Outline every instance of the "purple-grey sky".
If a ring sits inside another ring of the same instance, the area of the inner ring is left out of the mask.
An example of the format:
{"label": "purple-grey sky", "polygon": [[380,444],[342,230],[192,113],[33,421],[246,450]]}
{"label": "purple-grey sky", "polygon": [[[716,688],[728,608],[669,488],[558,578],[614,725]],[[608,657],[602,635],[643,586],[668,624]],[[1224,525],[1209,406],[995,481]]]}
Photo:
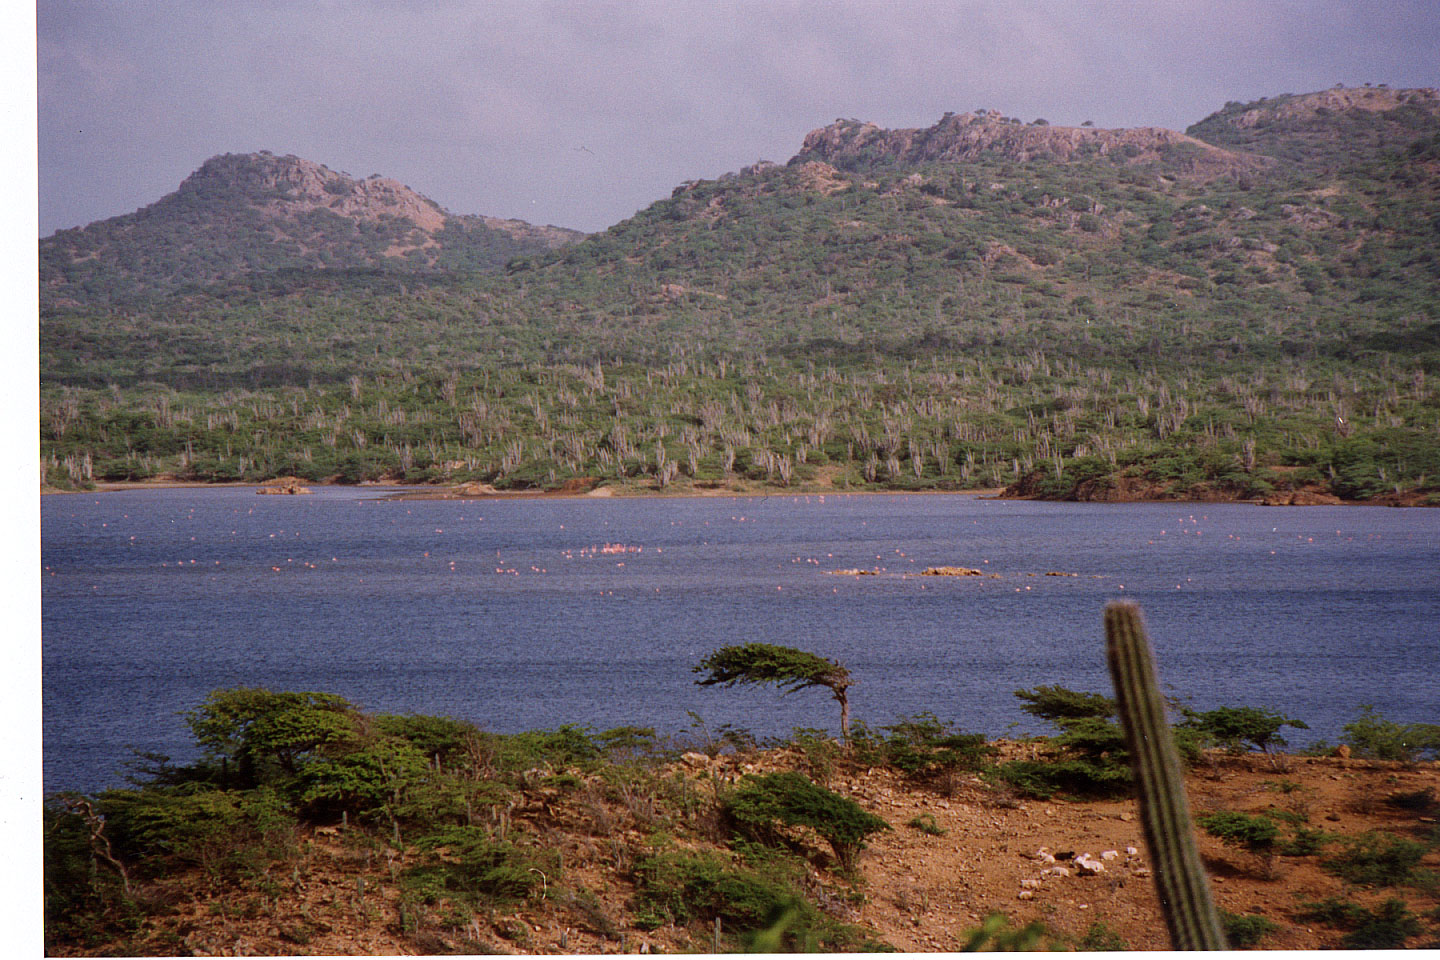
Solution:
{"label": "purple-grey sky", "polygon": [[930,125],[945,111],[987,108],[1052,123],[1183,128],[1230,101],[1375,81],[1397,87],[1440,85],[1440,18],[1435,0],[1273,2],[926,0],[715,0],[516,2],[512,0],[244,0],[40,0],[38,12],[40,234],[132,211],[171,191],[209,155],[265,150],[302,156],[357,176],[379,173],[397,178],[456,213],[481,213],[596,231],[627,217],[689,179],[712,177],[762,158],[784,161],[796,152],[805,133],[843,116],[894,127]]}

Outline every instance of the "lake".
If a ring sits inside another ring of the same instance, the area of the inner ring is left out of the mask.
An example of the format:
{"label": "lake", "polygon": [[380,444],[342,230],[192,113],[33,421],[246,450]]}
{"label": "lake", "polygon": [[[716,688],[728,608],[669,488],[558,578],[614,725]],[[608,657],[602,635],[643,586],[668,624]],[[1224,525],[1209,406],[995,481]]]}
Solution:
{"label": "lake", "polygon": [[[383,499],[382,489],[320,487],[311,497],[256,496],[252,488],[142,490],[42,497],[43,758],[45,791],[118,785],[132,748],[192,758],[182,713],[217,688],[244,686],[335,692],[370,710],[450,715],[502,733],[576,722],[602,729],[631,723],[682,732],[695,712],[712,728],[728,723],[770,737],[800,726],[838,729],[838,711],[824,691],[698,688],[692,667],[715,647],[759,640],[796,646],[845,663],[853,673],[852,716],[875,727],[924,710],[990,736],[1046,730],[1020,711],[1014,690],[1046,683],[1107,692],[1100,613],[1108,600],[1125,597],[1141,604],[1155,644],[1162,682],[1197,709],[1236,704],[1271,707],[1310,724],[1291,740],[1335,739],[1364,703],[1401,722],[1440,720],[1440,511],[1345,507],[1265,508],[1243,504],[1066,504],[984,500],[962,495],[431,501]],[[996,577],[916,577],[933,564],[978,568]],[[845,568],[880,569],[880,576],[835,576]]]}

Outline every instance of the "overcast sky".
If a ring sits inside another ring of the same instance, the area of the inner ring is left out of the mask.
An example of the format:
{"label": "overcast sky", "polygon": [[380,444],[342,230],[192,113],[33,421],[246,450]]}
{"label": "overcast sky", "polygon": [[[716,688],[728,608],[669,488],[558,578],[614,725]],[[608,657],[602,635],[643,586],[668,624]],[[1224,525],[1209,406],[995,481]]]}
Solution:
{"label": "overcast sky", "polygon": [[577,2],[272,0],[38,0],[39,224],[41,234],[132,211],[159,198],[213,154],[265,150],[299,155],[361,178],[375,172],[396,178],[452,210],[597,230],[624,219],[688,179],[711,178],[763,158],[783,162],[795,153],[807,131],[847,116],[896,127],[930,125],[946,110],[997,109],[1008,115],[1067,124],[1186,127],[1229,101],[1346,85],[1440,86],[1440,4],[1432,0],[1278,2],[930,0],[814,2]]}

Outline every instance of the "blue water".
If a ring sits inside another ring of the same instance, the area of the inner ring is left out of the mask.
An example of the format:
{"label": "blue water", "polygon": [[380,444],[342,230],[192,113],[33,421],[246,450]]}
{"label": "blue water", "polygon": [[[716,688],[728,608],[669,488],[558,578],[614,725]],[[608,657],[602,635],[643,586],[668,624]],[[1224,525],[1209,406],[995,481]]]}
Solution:
{"label": "blue water", "polygon": [[[676,733],[691,723],[686,711],[770,737],[798,726],[838,726],[837,710],[823,692],[698,688],[691,668],[715,647],[757,640],[797,646],[843,662],[853,673],[852,714],[874,727],[923,710],[989,735],[1043,730],[1020,711],[1012,691],[1045,683],[1106,691],[1100,623],[1104,603],[1121,596],[1141,603],[1156,646],[1162,681],[1195,707],[1263,704],[1310,723],[1309,737],[1334,739],[1366,702],[1396,721],[1440,720],[1440,511],[1234,505],[1096,505],[990,501],[961,496],[858,496],[609,500],[394,501],[371,489],[320,488],[310,497],[259,497],[246,487],[119,492],[42,498],[44,789],[92,789],[119,783],[132,749],[194,757],[182,717],[213,689],[238,685],[335,692],[370,710],[447,714],[502,733],[572,722],[603,728],[634,723]],[[902,577],[940,563],[981,568],[1000,579]],[[836,577],[827,570],[883,567],[884,577]],[[593,550],[608,542],[641,548],[618,554]]]}

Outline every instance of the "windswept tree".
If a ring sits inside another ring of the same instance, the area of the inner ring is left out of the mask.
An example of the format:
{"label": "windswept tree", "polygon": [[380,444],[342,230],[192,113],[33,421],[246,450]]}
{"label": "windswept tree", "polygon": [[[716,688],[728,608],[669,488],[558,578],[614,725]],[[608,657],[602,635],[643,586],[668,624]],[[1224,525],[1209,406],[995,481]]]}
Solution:
{"label": "windswept tree", "polygon": [[708,675],[696,681],[698,685],[774,684],[787,693],[812,687],[823,687],[830,690],[834,699],[840,704],[842,738],[849,742],[849,711],[847,691],[853,681],[849,672],[843,665],[798,649],[763,643],[750,643],[742,645],[722,647],[705,658],[694,670]]}

